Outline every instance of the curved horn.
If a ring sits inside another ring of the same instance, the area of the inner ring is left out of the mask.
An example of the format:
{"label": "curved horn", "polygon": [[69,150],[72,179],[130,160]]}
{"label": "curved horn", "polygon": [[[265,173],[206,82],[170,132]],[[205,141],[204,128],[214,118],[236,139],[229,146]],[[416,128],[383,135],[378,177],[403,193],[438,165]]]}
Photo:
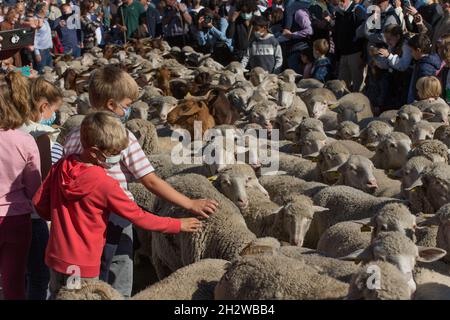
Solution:
{"label": "curved horn", "polygon": [[179,102],[189,101],[187,100],[192,101],[198,102],[199,101],[208,100],[210,95],[213,90],[209,90],[206,95],[200,96],[189,96],[184,98]]}

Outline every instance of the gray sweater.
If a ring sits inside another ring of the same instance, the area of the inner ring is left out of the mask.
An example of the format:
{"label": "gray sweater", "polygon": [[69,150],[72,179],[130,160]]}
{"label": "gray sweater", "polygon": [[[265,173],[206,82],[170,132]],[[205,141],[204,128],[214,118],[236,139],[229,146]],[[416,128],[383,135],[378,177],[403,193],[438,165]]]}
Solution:
{"label": "gray sweater", "polygon": [[283,61],[281,48],[278,42],[273,35],[269,33],[264,37],[260,39],[254,38],[251,42],[241,62],[244,67],[251,69],[259,66],[270,73],[279,73]]}

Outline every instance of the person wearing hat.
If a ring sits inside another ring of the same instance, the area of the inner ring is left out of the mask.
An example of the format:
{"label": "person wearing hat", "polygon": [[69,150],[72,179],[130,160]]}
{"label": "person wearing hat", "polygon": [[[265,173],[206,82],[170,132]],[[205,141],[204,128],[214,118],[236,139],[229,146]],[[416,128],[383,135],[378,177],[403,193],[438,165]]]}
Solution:
{"label": "person wearing hat", "polygon": [[35,15],[37,19],[37,26],[35,34],[34,45],[34,68],[40,73],[42,73],[45,66],[53,67],[53,60],[50,52],[53,46],[52,39],[51,29],[47,18],[49,11],[49,5],[45,2],[41,2],[36,5],[35,11]]}

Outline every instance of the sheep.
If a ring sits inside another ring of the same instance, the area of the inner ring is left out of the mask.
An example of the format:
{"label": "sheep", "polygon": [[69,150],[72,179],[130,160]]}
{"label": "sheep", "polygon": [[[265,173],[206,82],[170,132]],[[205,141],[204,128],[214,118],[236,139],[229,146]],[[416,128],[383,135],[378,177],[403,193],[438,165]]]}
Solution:
{"label": "sheep", "polygon": [[170,154],[152,154],[147,156],[150,162],[154,168],[157,175],[163,179],[166,179],[174,175],[185,173],[194,173],[199,174],[205,176],[209,176],[209,173],[206,167],[201,164],[189,163],[173,164],[173,156]]}
{"label": "sheep", "polygon": [[305,103],[311,116],[313,115],[314,105],[318,104],[319,105],[326,105],[328,106],[336,103],[336,97],[332,91],[328,89],[324,88],[314,88],[305,91],[299,95]]}
{"label": "sheep", "polygon": [[269,194],[271,200],[280,205],[284,205],[288,203],[294,194],[303,194],[310,197],[314,196],[317,192],[328,186],[322,183],[314,182],[308,182],[304,180],[288,175],[267,175],[259,178],[259,182],[263,187]]}
{"label": "sheep", "polygon": [[410,133],[414,125],[423,119],[423,115],[420,109],[414,106],[410,105],[405,105],[398,111],[394,127],[396,131],[408,134]]}
{"label": "sheep", "polygon": [[409,287],[413,293],[416,289],[416,284],[414,281],[412,274],[417,261],[428,262],[432,262],[438,260],[446,255],[446,251],[438,248],[433,247],[429,248],[416,246],[412,240],[404,235],[402,232],[383,232],[378,235],[366,249],[359,250],[341,259],[360,261],[366,263],[379,260],[391,262],[394,265],[407,277]]}
{"label": "sheep", "polygon": [[336,130],[338,125],[338,119],[337,121],[338,114],[334,111],[333,111],[328,108],[329,102],[321,98],[323,97],[313,96],[310,101],[310,113],[313,118],[318,119],[323,123],[325,131],[329,131]]}
{"label": "sheep", "polygon": [[450,262],[450,204],[445,204],[437,211],[435,215],[421,222],[422,225],[437,225],[438,229],[436,237],[436,245],[441,248],[447,250],[448,254],[444,257],[443,261]]}
{"label": "sheep", "polygon": [[365,248],[370,244],[371,238],[370,233],[361,231],[361,224],[353,221],[345,221],[336,224],[327,229],[321,236],[316,247],[318,252],[327,256],[327,257],[338,258],[346,256],[350,254],[356,250]]}
{"label": "sheep", "polygon": [[336,104],[333,109],[337,114],[337,120],[339,123],[345,121],[352,121],[358,123],[365,119],[373,118],[373,114],[371,109],[371,105],[369,99],[364,94],[360,93],[349,93],[338,100]]}
{"label": "sheep", "polygon": [[442,142],[449,148],[450,148],[450,126],[448,125],[441,125],[435,130],[433,138],[434,139],[440,140]]}
{"label": "sheep", "polygon": [[334,133],[335,135],[338,139],[347,140],[352,140],[356,139],[360,137],[360,127],[356,124],[354,122],[348,121],[344,121],[337,125],[337,129],[336,132],[331,131],[327,131],[327,133]]}
{"label": "sheep", "polygon": [[[409,159],[402,169],[396,172],[397,175],[402,177],[401,178],[402,185],[401,183],[402,196],[409,201],[411,206],[415,209],[417,206],[421,207],[421,200],[423,190],[413,190],[415,191],[408,190],[411,186],[420,176],[423,171],[428,167],[432,165],[432,161],[422,156],[416,156]],[[419,201],[419,203],[415,202]]]}
{"label": "sheep", "polygon": [[296,107],[300,111],[306,115],[308,115],[308,110],[306,104],[296,95],[297,91],[297,86],[293,83],[289,83],[283,82],[279,85],[278,92],[278,102],[281,108],[288,108],[292,106]]}
{"label": "sheep", "polygon": [[126,128],[133,133],[138,141],[147,157],[153,154],[159,153],[158,137],[155,126],[150,122],[146,120],[142,119],[133,119],[126,122]]}
{"label": "sheep", "polygon": [[302,179],[309,181],[317,180],[317,164],[307,159],[305,159],[296,155],[290,155],[279,151],[275,157],[275,160],[271,162],[271,165],[276,167],[278,170],[286,172],[289,175]]}
{"label": "sheep", "polygon": [[331,90],[335,95],[337,99],[339,99],[350,92],[347,87],[345,81],[341,80],[330,80],[325,83],[324,87]]}
{"label": "sheep", "polygon": [[177,99],[171,96],[155,96],[151,98],[148,101],[150,105],[155,107],[159,112],[158,113],[160,119],[162,123],[166,123],[167,121],[167,117],[170,112],[177,107],[178,103]]}
{"label": "sheep", "polygon": [[134,119],[140,119],[147,120],[149,117],[149,105],[143,101],[137,101],[131,105],[131,112],[129,118],[129,120]]}
{"label": "sheep", "polygon": [[[349,300],[410,300],[412,294],[411,289],[408,285],[405,275],[400,272],[395,266],[388,262],[382,261],[372,261],[361,267],[359,271],[353,275],[347,297],[345,297]],[[373,287],[369,287],[369,284],[373,284]]]}
{"label": "sheep", "polygon": [[133,296],[131,300],[210,300],[214,299],[214,289],[216,285],[220,280],[225,272],[225,268],[229,262],[224,260],[216,259],[204,259],[179,269],[166,278],[152,285]]}
{"label": "sheep", "polygon": [[411,140],[406,134],[399,132],[392,132],[381,141],[376,148],[375,154],[371,159],[377,168],[386,170],[393,169],[399,169],[406,163],[409,151],[411,150]]}
{"label": "sheep", "polygon": [[271,104],[267,102],[257,104],[253,106],[250,116],[251,122],[259,124],[262,128],[268,130],[266,131],[271,132],[273,128],[273,123],[276,118],[277,114],[276,104]]}
{"label": "sheep", "polygon": [[299,126],[303,119],[307,118],[309,114],[302,112],[302,109],[292,106],[285,111],[277,115],[274,128],[279,130],[279,139],[295,140],[295,128]]}
{"label": "sheep", "polygon": [[350,155],[346,162],[340,165],[330,169],[327,171],[330,172],[335,171],[339,173],[339,178],[336,184],[340,184],[349,186],[377,196],[388,197],[399,197],[401,192],[401,181],[391,179],[381,170],[375,169],[373,163],[366,157],[355,155]]}
{"label": "sheep", "polygon": [[[245,249],[257,245],[258,239],[247,227],[239,209],[228,199],[214,188],[205,177],[194,174],[186,174],[172,177],[166,180],[175,189],[190,198],[207,198],[216,200],[219,204],[218,210],[205,221],[201,231],[190,234],[185,233],[168,236],[158,233],[152,234],[152,261],[158,276],[161,279],[172,272],[182,267],[205,258],[223,259],[230,261],[236,258]],[[159,209],[158,214],[162,216],[180,217],[193,216],[185,210],[159,199],[157,205]]]}
{"label": "sheep", "polygon": [[422,141],[416,144],[416,146],[409,152],[408,157],[411,158],[417,156],[423,156],[435,163],[443,162],[444,163],[448,163],[448,149],[445,144],[438,140],[425,140],[427,141]]}
{"label": "sheep", "polygon": [[295,84],[296,77],[297,78],[301,76],[293,70],[291,69],[285,69],[285,70],[278,75],[278,76],[282,81]]}
{"label": "sheep", "polygon": [[323,88],[324,84],[318,80],[313,78],[308,78],[310,79],[303,79],[298,82],[297,85],[298,88],[305,89]]}
{"label": "sheep", "polygon": [[273,255],[258,255],[246,256],[232,262],[222,278],[216,286],[214,295],[216,300],[245,300],[249,299],[256,300],[283,299],[339,299],[344,297],[348,289],[348,285],[326,275],[320,275],[317,270],[301,261],[279,254]]}
{"label": "sheep", "polygon": [[450,300],[450,276],[442,274],[438,272],[433,271],[426,268],[416,268],[414,271],[414,278],[417,284],[417,289],[414,295],[414,300]]}
{"label": "sheep", "polygon": [[359,137],[361,138],[361,143],[366,146],[370,150],[375,150],[379,143],[386,137],[393,132],[393,127],[387,123],[382,121],[374,120],[369,123],[360,133]]}
{"label": "sheep", "polygon": [[422,120],[417,123],[413,126],[411,131],[409,135],[412,141],[413,146],[414,145],[421,141],[433,139],[435,129],[433,125],[427,121]]}
{"label": "sheep", "polygon": [[251,69],[248,75],[249,75],[249,79],[251,83],[255,86],[257,86],[261,84],[268,73],[266,70],[260,67],[256,67]]}
{"label": "sheep", "polygon": [[315,214],[308,233],[305,239],[307,243],[305,246],[315,248],[320,236],[324,233],[326,229],[339,222],[351,220],[359,220],[369,218],[375,214],[384,204],[391,202],[399,202],[401,201],[389,198],[376,197],[353,188],[346,186],[333,186],[322,189],[313,198],[313,204],[330,209],[329,211],[319,212]]}
{"label": "sheep", "polygon": [[314,250],[302,248],[295,246],[282,246],[277,252],[294,259],[300,260],[317,270],[319,274],[326,275],[343,282],[350,283],[351,278],[353,275],[359,268],[357,265],[349,261],[345,261],[321,255]]}
{"label": "sheep", "polygon": [[436,102],[427,107],[424,111],[424,117],[426,116],[428,120],[429,121],[433,123],[439,123],[448,125],[449,123],[449,116],[450,108],[447,103],[443,102]]}
{"label": "sheep", "polygon": [[80,283],[81,288],[77,289],[69,289],[66,287],[62,287],[59,291],[56,296],[56,300],[124,300],[123,296],[113,288],[107,283],[99,280],[92,280],[82,280]]}

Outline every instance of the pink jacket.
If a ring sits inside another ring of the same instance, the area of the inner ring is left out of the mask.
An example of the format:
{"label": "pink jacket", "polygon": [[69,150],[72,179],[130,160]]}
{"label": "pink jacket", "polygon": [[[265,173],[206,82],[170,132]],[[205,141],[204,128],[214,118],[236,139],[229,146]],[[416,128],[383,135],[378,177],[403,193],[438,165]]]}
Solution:
{"label": "pink jacket", "polygon": [[14,216],[26,214],[30,214],[32,211],[31,199],[41,184],[40,161],[38,148],[34,139],[32,136],[19,130],[6,130],[0,129],[0,217],[9,216]]}

